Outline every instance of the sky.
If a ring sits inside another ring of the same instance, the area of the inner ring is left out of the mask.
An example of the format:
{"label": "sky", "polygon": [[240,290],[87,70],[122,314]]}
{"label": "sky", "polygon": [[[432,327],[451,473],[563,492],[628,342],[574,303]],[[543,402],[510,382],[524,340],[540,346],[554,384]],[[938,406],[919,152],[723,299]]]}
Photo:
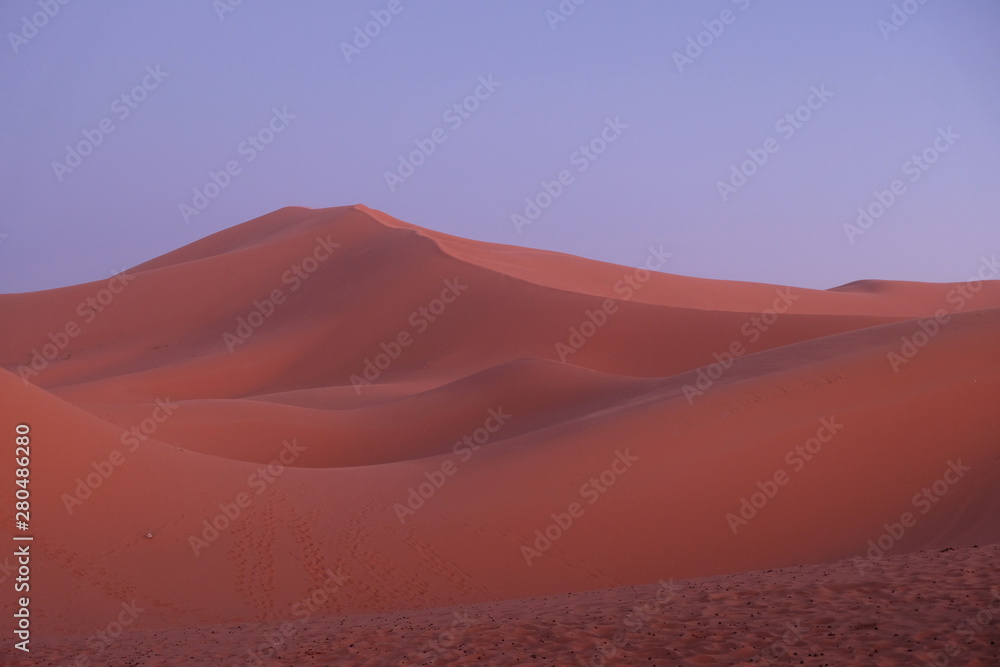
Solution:
{"label": "sky", "polygon": [[34,291],[101,279],[201,238],[284,206],[326,207],[362,203],[417,225],[468,238],[559,251],[629,266],[641,265],[652,246],[670,252],[667,273],[828,289],[861,278],[959,283],[974,275],[984,257],[1000,252],[1000,45],[1000,4],[994,0],[768,0],[649,0],[359,1],[199,0],[155,1],[4,0],[0,13],[0,293]]}

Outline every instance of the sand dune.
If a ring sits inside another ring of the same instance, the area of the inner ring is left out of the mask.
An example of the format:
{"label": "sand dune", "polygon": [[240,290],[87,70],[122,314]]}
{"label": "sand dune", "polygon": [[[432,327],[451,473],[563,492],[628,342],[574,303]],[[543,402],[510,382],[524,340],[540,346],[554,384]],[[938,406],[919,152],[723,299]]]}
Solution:
{"label": "sand dune", "polygon": [[[4,432],[28,422],[33,434],[33,516],[38,632],[51,647],[109,625],[132,599],[143,609],[128,632],[287,620],[314,591],[331,589],[331,572],[345,579],[309,613],[316,618],[415,610],[652,585],[664,579],[687,579],[847,559],[863,576],[903,553],[1000,543],[1000,423],[995,406],[1000,390],[1000,283],[974,281],[951,285],[862,281],[827,291],[687,278],[545,252],[459,239],[410,225],[362,206],[322,209],[284,208],[129,269],[112,281],[0,297],[0,386]],[[12,497],[0,498],[4,534],[14,533]],[[754,653],[742,643],[718,654],[745,661]],[[694,660],[693,652],[635,653]]]}
{"label": "sand dune", "polygon": [[206,665],[238,661],[242,664],[397,665],[479,664],[487,654],[493,664],[543,665],[829,664],[958,664],[984,667],[996,663],[998,649],[995,625],[1000,609],[1000,590],[996,586],[1000,553],[996,546],[939,552],[931,551],[887,558],[876,571],[860,574],[850,561],[688,580],[666,580],[647,585],[480,604],[343,617],[297,618],[288,627],[274,621],[141,631],[100,651],[100,641],[78,636],[47,640],[38,652],[53,665],[82,654],[89,659],[162,666],[177,664]]}

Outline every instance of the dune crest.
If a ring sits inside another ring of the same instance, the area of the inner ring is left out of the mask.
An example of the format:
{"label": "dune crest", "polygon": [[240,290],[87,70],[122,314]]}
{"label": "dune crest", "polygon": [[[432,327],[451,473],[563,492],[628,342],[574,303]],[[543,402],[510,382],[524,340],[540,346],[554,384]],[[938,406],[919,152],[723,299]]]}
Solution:
{"label": "dune crest", "polygon": [[[288,619],[298,604],[339,572],[347,578],[310,613],[329,616],[476,604],[857,558],[861,569],[920,550],[1000,543],[1000,427],[994,406],[1000,390],[1000,282],[933,284],[862,281],[828,290],[698,279],[439,234],[359,205],[325,209],[283,208],[133,267],[117,279],[34,293],[0,295],[0,320],[10,324],[0,344],[4,429],[29,422],[36,445],[36,557],[39,621],[53,633],[90,634],[133,598],[145,609],[136,624],[147,629]],[[3,530],[13,533],[11,498],[2,497]]]}

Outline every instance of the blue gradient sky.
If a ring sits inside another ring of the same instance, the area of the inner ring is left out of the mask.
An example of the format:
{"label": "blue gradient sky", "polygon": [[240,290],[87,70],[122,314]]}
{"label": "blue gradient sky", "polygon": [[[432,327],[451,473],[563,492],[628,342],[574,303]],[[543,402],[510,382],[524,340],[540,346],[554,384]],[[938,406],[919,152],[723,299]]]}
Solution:
{"label": "blue gradient sky", "polygon": [[[1000,146],[1000,4],[993,0],[914,0],[618,2],[587,0],[553,29],[546,11],[558,11],[559,1],[427,2],[399,0],[399,13],[348,63],[341,46],[391,2],[246,1],[220,16],[211,0],[175,2],[68,2],[28,39],[13,38],[40,9],[38,1],[9,0],[0,5],[0,88],[0,292],[29,291],[99,279],[222,229],[288,204],[316,207],[363,203],[418,225],[476,239],[551,249],[628,265],[642,263],[651,244],[671,251],[670,273],[825,288],[862,278],[961,282],[975,273],[982,255],[1000,252],[998,186]],[[565,168],[574,179],[539,217],[518,232],[510,218]],[[438,127],[447,139],[393,192],[384,175]],[[906,189],[875,223],[851,243],[844,228],[897,178]],[[203,210],[186,222],[178,208],[231,160],[241,169]],[[771,137],[778,149],[724,202],[716,184]],[[115,127],[75,169],[58,177],[52,165],[107,117]],[[239,144],[268,125],[275,107],[295,116],[251,162]],[[833,93],[790,137],[774,124],[806,102],[814,85]],[[490,76],[501,85],[457,126],[443,114]],[[940,128],[959,136],[916,181],[903,164],[934,144]],[[674,57],[725,11],[729,24],[680,72]],[[573,152],[599,135],[608,117],[628,125],[592,164]],[[158,66],[168,75],[123,117],[121,98]],[[879,20],[890,22],[895,5],[918,9],[895,31],[880,29]]]}

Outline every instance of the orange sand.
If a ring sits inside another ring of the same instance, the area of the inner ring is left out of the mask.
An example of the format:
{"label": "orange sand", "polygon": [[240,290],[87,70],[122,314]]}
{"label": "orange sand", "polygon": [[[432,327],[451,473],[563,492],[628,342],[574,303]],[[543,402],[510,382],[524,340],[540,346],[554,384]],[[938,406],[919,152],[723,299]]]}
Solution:
{"label": "orange sand", "polygon": [[[763,570],[876,555],[864,579],[824,579],[852,566],[837,565],[706,580],[680,618],[672,606],[651,620],[649,639],[629,638],[642,665],[710,654],[724,663],[748,659],[777,632],[733,607],[741,598],[771,621],[829,617],[836,638],[851,630],[853,651],[897,652],[935,643],[976,601],[948,604],[950,559],[967,558],[974,577],[988,576],[982,550],[918,557],[934,581],[918,581],[899,554],[1000,542],[1000,347],[1000,283],[927,284],[865,281],[825,291],[679,277],[541,251],[463,240],[416,227],[362,206],[315,210],[287,207],[132,268],[120,279],[33,293],[0,295],[1,430],[12,443],[15,423],[32,426],[33,641],[69,656],[82,638],[114,623],[131,600],[142,609],[115,644],[123,659],[166,641],[160,657],[217,654],[224,664],[244,642],[204,634],[216,629],[289,622],[296,604],[330,585],[332,572],[348,578],[313,609],[290,653],[298,664],[332,650],[320,637],[344,625],[365,660],[362,639],[384,633],[388,665],[441,626],[438,608],[455,606],[508,619],[481,623],[466,650],[503,663],[501,639],[541,640],[535,623],[556,625],[534,660],[548,665],[615,633],[618,613],[655,589],[656,582]],[[874,614],[868,594],[908,599],[918,588],[937,601],[934,613],[907,612],[869,632],[850,629]],[[12,492],[0,494],[0,539],[15,533]],[[693,621],[698,604],[719,609],[721,626]],[[840,653],[817,637],[825,658],[870,661],[867,653]],[[392,634],[403,609],[420,629],[415,636]],[[2,612],[9,620],[15,594],[3,582]],[[953,664],[986,656],[978,643]],[[890,560],[904,569],[889,575],[877,569]],[[12,456],[0,471],[13,480]],[[924,622],[939,634],[920,638]],[[795,572],[810,574],[800,591]]]}

